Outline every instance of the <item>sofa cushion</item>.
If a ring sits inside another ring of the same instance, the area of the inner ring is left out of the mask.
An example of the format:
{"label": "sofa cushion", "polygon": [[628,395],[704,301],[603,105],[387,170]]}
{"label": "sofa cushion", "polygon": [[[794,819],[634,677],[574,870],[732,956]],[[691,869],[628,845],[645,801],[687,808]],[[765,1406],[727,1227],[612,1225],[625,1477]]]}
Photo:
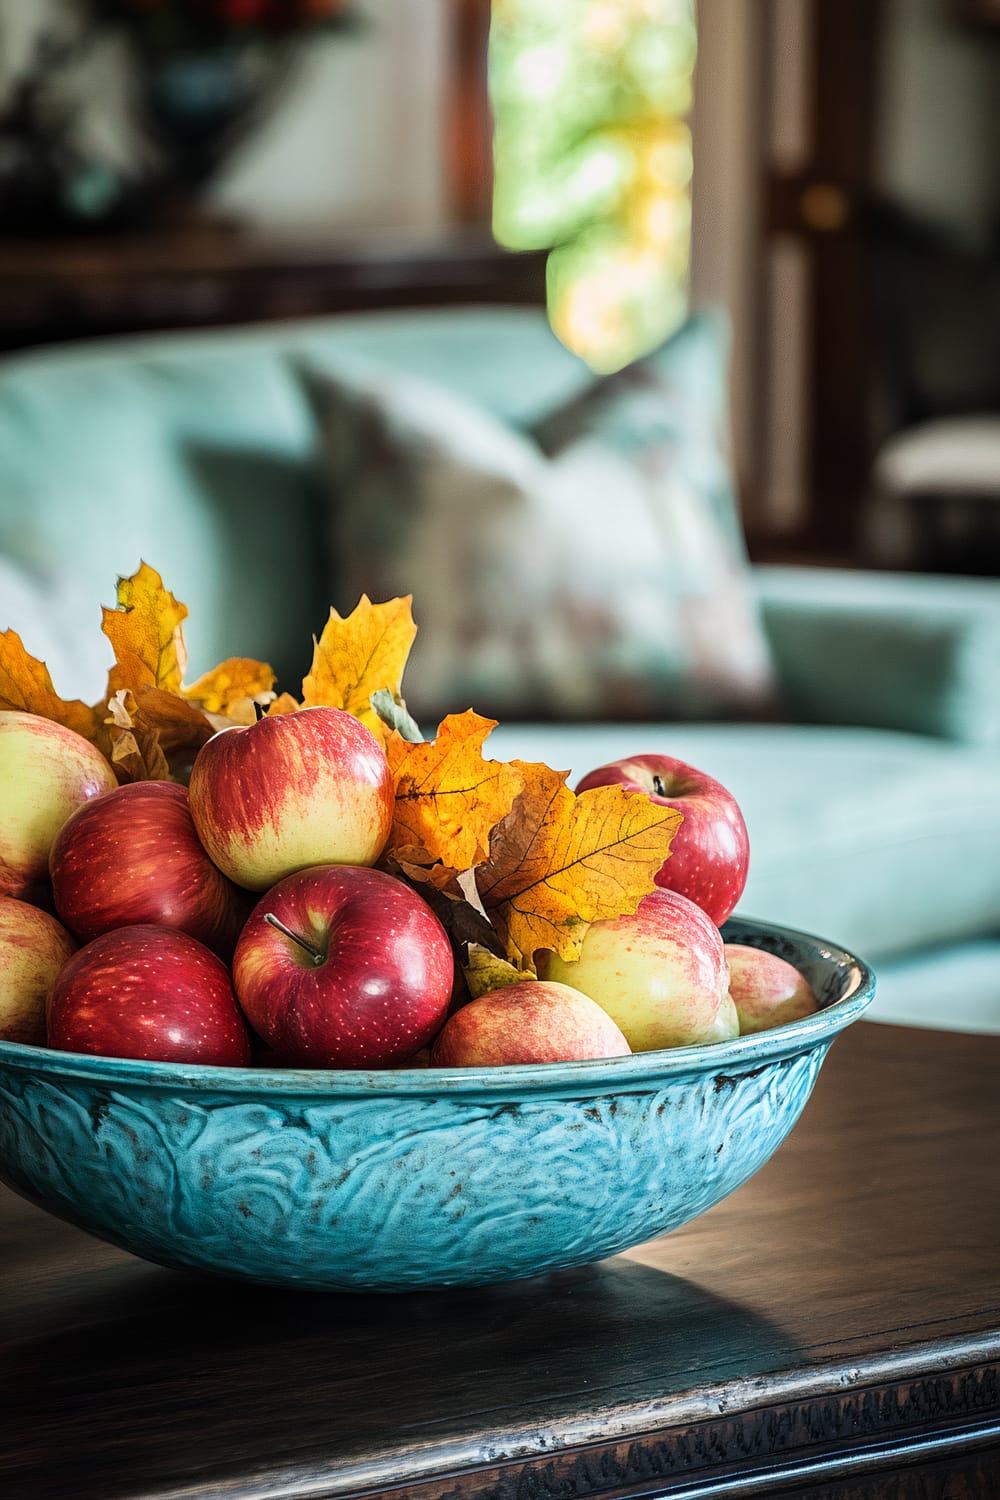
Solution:
{"label": "sofa cushion", "polygon": [[406,376],[427,381],[462,397],[518,430],[528,430],[546,414],[587,387],[593,378],[587,366],[555,338],[543,308],[510,306],[467,306],[354,314],[291,325],[284,331],[271,331],[284,347],[323,367],[389,369]]}
{"label": "sofa cushion", "polygon": [[[93,636],[100,651],[100,604],[112,604],[116,578],[149,561],[191,611],[186,630],[193,677],[231,653],[271,660],[282,685],[296,692],[333,597],[325,546],[324,495],[315,482],[315,428],[294,365],[302,357],[325,369],[396,368],[466,393],[505,422],[527,426],[588,381],[587,368],[556,341],[541,309],[454,308],[346,316],[248,328],[148,335],[19,353],[0,360],[0,556],[73,607],[61,612],[60,659],[90,671],[92,651],[78,652],[70,635]],[[50,649],[51,625],[26,618],[25,600],[0,596],[0,627],[19,626],[33,655]],[[74,678],[64,684],[65,693],[90,695]]]}
{"label": "sofa cushion", "polygon": [[[159,570],[168,586],[192,610],[186,633],[194,676],[229,654],[269,659],[283,677],[308,670],[312,633],[321,627],[325,571],[314,540],[322,534],[319,497],[308,466],[313,433],[300,388],[286,365],[268,351],[205,344],[190,347],[180,339],[128,358],[98,348],[41,352],[0,367],[0,555],[50,582],[53,590],[91,601],[88,613],[77,618],[77,629],[100,637],[101,604],[113,604],[116,577],[133,573],[143,558]],[[36,655],[32,632],[24,631],[25,646]]]}
{"label": "sofa cushion", "polygon": [[744,914],[817,933],[871,959],[1000,931],[1000,785],[994,752],[923,737],[864,729],[774,725],[500,726],[487,741],[487,753],[499,758],[526,758],[571,771],[571,784],[590,769],[626,755],[655,751],[676,755],[716,776],[738,798],[747,821],[751,846],[749,882],[739,908]]}
{"label": "sofa cushion", "polygon": [[866,1014],[867,1020],[934,1029],[1000,1035],[1000,938],[986,938],[952,944],[929,951],[924,950],[879,964],[875,999]]}
{"label": "sofa cushion", "polygon": [[[766,640],[758,618],[727,469],[717,440],[726,347],[713,320],[704,319],[686,329],[658,356],[595,383],[535,427],[537,441],[441,388],[384,370],[341,376],[305,374],[325,438],[341,609],[351,607],[362,592],[379,599],[412,592],[419,633],[407,674],[406,695],[413,711],[426,718],[469,705],[501,717],[695,717],[754,712],[770,697],[772,682]],[[717,388],[703,401],[690,374],[697,359],[715,373]]]}

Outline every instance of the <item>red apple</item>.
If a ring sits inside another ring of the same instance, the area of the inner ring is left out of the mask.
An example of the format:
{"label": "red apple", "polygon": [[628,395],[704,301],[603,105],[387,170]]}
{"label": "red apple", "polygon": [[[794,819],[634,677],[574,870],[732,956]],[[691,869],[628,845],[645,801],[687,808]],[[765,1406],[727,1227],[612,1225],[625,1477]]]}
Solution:
{"label": "red apple", "polygon": [[36,901],[46,899],[49,854],[52,842],[67,817],[81,803],[117,787],[117,780],[109,761],[88,741],[72,730],[42,716],[16,711],[0,711],[0,895]]}
{"label": "red apple", "polygon": [[643,898],[634,914],[592,923],[584,938],[579,959],[567,962],[550,953],[542,954],[540,973],[585,992],[611,1015],[635,1052],[732,1039],[739,1033],[738,1016],[728,992],[728,972],[721,934],[701,908],[677,892],[659,889]]}
{"label": "red apple", "polygon": [[233,961],[234,984],[239,1001],[257,1035],[280,1057],[304,1067],[382,1068],[414,1056],[433,1038],[445,1020],[451,996],[454,966],[450,944],[440,921],[413,888],[383,872],[363,867],[329,864],[301,871],[282,880],[258,903],[242,931]]}
{"label": "red apple", "polygon": [[764,950],[741,944],[725,944],[725,950],[730,973],[730,993],[739,1016],[741,1034],[766,1030],[813,1013],[819,1008],[817,998],[805,975],[785,960]]}
{"label": "red apple", "polygon": [[631,1049],[624,1035],[607,1012],[581,992],[563,983],[525,980],[482,995],[452,1014],[431,1048],[431,1067],[471,1067],[550,1063],[628,1055]]}
{"label": "red apple", "polygon": [[749,840],[746,825],[736,799],[723,785],[709,775],[677,759],[661,754],[646,754],[609,763],[587,774],[576,787],[577,793],[606,784],[618,784],[633,792],[643,792],[654,802],[677,809],[684,818],[674,837],[670,854],[656,877],[659,886],[682,893],[701,907],[718,926],[732,913],[745,887],[749,868]]}
{"label": "red apple", "polygon": [[45,1012],[47,996],[60,970],[78,947],[71,936],[54,917],[24,901],[0,896],[0,1040],[43,1046],[46,1039]]}
{"label": "red apple", "polygon": [[47,1009],[48,1045],[58,1050],[135,1059],[243,1067],[251,1061],[248,1029],[234,998],[226,965],[205,946],[185,933],[159,926],[138,924],[102,934],[80,950],[63,966],[50,992]]}
{"label": "red apple", "polygon": [[322,864],[372,865],[388,840],[394,808],[394,782],[384,753],[373,734],[353,716],[334,707],[315,707],[260,719],[254,726],[223,729],[206,742],[195,759],[189,785],[191,810],[197,832],[213,861],[236,883],[253,890],[265,890],[291,872]]}
{"label": "red apple", "polygon": [[178,927],[228,961],[250,909],[250,897],[211,862],[193,824],[186,788],[171,781],[134,781],[77,808],[58,831],[49,858],[55,909],[79,941],[88,942],[113,929],[151,921],[156,927]]}
{"label": "red apple", "polygon": [[228,880],[210,859],[196,833],[185,787],[168,781],[148,781],[124,785],[78,808],[63,825],[51,849],[50,870],[56,910],[64,923],[83,943],[118,927],[147,923],[183,930],[229,961],[251,902],[245,891]]}

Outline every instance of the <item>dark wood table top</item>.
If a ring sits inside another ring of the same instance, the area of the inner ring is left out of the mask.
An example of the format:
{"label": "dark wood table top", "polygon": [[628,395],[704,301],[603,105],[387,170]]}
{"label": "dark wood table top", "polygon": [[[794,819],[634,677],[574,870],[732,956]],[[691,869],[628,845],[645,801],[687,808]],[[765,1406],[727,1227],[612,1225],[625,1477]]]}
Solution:
{"label": "dark wood table top", "polygon": [[131,1500],[198,1495],[280,1500],[397,1492],[401,1497],[583,1497],[589,1495],[749,1495],[994,1497],[1000,1495],[1000,1040],[861,1023],[836,1040],[801,1120],[772,1160],[745,1187],[689,1225],[632,1252],[587,1268],[484,1290],[389,1296],[349,1296],[255,1289],[155,1267],[88,1238],[0,1189],[0,1493],[4,1500]]}
{"label": "dark wood table top", "polygon": [[546,252],[512,252],[501,248],[487,231],[466,227],[428,235],[375,234],[351,240],[331,228],[264,233],[207,225],[200,228],[126,236],[25,240],[0,236],[0,351],[42,344],[167,329],[183,329],[307,318],[364,310],[478,303],[544,305]]}

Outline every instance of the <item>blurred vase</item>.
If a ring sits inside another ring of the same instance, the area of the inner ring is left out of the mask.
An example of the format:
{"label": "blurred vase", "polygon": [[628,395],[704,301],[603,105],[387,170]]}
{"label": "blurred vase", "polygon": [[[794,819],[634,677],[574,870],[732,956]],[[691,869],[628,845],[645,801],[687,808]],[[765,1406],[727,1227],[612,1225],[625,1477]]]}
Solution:
{"label": "blurred vase", "polygon": [[142,59],[139,83],[140,101],[148,131],[162,153],[165,174],[177,187],[198,189],[206,185],[228,156],[267,111],[285,75],[289,57],[284,48],[237,45]]}

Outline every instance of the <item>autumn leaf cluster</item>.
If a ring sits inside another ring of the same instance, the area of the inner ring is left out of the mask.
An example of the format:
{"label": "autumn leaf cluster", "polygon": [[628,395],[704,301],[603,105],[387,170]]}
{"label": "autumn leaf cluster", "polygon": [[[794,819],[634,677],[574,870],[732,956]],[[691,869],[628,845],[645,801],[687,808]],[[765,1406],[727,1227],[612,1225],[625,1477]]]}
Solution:
{"label": "autumn leaf cluster", "polygon": [[14,630],[0,632],[0,708],[40,714],[80,733],[106,754],[121,782],[149,779],[185,779],[202,744],[221,728],[252,725],[256,718],[326,704],[350,712],[370,729],[384,747],[395,784],[395,819],[380,865],[415,886],[439,914],[461,958],[472,995],[532,974],[537,950],[550,949],[569,961],[578,955],[588,923],[634,911],[666,858],[681,814],[613,785],[573,795],[567,774],[540,763],[493,761],[484,756],[485,741],[497,723],[470,710],[446,716],[431,740],[422,739],[402,699],[402,675],[416,634],[409,596],[374,605],[365,595],[346,618],[332,609],[318,639],[298,697],[276,691],[275,674],[267,664],[247,658],[229,658],[189,685],[185,681],[187,658],[182,627],[188,610],[166,589],[158,573],[144,562],[132,577],[118,580],[116,606],[103,609],[102,627],[114,655],[105,692],[95,705],[59,697],[44,663],[31,656]]}

